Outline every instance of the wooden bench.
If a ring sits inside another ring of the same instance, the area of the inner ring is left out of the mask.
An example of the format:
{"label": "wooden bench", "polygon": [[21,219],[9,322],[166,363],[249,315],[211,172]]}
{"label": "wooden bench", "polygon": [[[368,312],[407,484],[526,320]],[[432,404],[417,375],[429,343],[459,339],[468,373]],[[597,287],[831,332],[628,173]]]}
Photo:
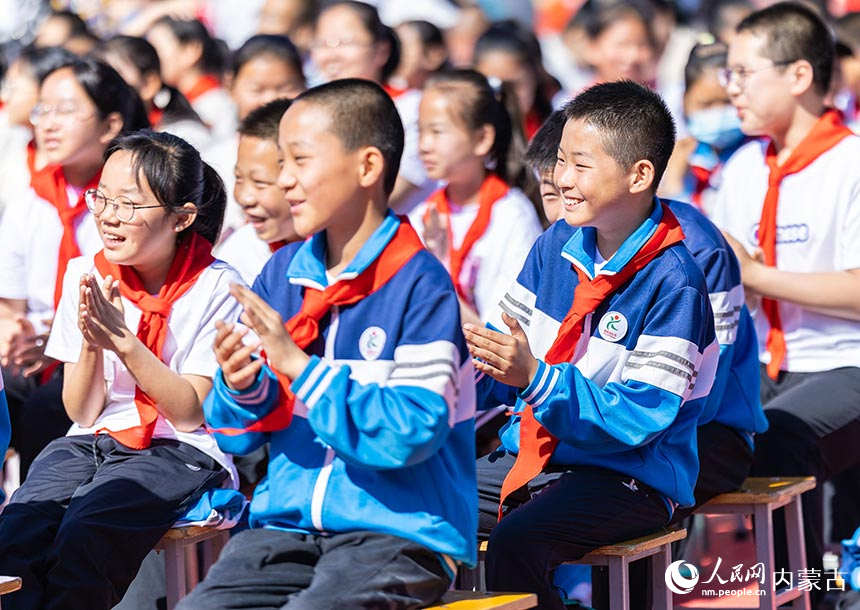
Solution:
{"label": "wooden bench", "polygon": [[[664,580],[666,571],[672,562],[671,544],[686,537],[686,529],[660,530],[647,536],[598,548],[578,560],[564,563],[598,566],[605,566],[609,567],[610,610],[628,610],[630,606],[629,563],[647,558],[652,564],[652,606],[654,610],[671,610],[673,606],[672,601],[672,594],[665,585]],[[481,558],[488,545],[485,540],[479,547],[479,555]]]}
{"label": "wooden bench", "polygon": [[533,594],[501,593],[495,593],[464,591],[449,591],[443,598],[440,605],[434,606],[426,610],[524,610],[537,607],[537,596]]}
{"label": "wooden bench", "polygon": [[739,490],[717,496],[698,509],[697,514],[713,515],[732,514],[752,515],[756,553],[756,562],[763,564],[766,578],[764,595],[758,596],[760,610],[773,610],[789,601],[797,601],[790,607],[810,610],[809,592],[792,588],[773,593],[771,583],[776,570],[774,552],[773,511],[785,507],[786,534],[788,545],[788,565],[784,568],[793,575],[792,585],[796,586],[799,570],[807,569],[801,498],[802,494],[816,487],[815,477],[753,477],[747,479]]}
{"label": "wooden bench", "polygon": [[203,575],[214,564],[224,546],[229,539],[229,530],[220,529],[209,527],[192,526],[169,529],[153,550],[165,553],[166,605],[168,610],[173,610],[180,600],[199,583],[199,573],[197,544],[203,543]]}
{"label": "wooden bench", "polygon": [[0,576],[0,596],[19,590],[22,586],[22,581],[20,577]]}

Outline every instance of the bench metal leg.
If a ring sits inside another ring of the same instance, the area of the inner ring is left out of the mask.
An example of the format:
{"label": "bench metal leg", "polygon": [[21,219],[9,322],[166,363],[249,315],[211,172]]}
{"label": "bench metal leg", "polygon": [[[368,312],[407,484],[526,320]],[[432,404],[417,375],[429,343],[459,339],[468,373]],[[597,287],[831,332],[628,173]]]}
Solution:
{"label": "bench metal leg", "polygon": [[[807,569],[801,496],[799,495],[793,498],[792,502],[785,506],[785,517],[789,569],[796,578],[802,569]],[[808,591],[802,591],[799,598],[791,606],[803,610],[810,610],[811,604]]]}
{"label": "bench metal leg", "polygon": [[[775,566],[772,509],[767,505],[755,505],[754,512],[754,524],[757,561],[763,564],[765,577],[774,578]],[[766,590],[764,595],[760,597],[760,610],[776,610],[776,595],[773,582],[764,585]]]}
{"label": "bench metal leg", "polygon": [[610,610],[630,610],[628,557],[620,556],[610,556],[608,561],[610,590]]}
{"label": "bench metal leg", "polygon": [[661,548],[660,552],[645,560],[651,562],[651,572],[653,604],[654,610],[672,610],[673,606],[673,596],[671,590],[666,586],[665,579],[665,575],[672,561],[672,557],[671,544],[666,544]]}
{"label": "bench metal leg", "polygon": [[166,597],[166,604],[167,610],[173,610],[180,601],[187,594],[184,554],[184,550],[182,545],[175,541],[167,541],[164,549],[165,557]]}

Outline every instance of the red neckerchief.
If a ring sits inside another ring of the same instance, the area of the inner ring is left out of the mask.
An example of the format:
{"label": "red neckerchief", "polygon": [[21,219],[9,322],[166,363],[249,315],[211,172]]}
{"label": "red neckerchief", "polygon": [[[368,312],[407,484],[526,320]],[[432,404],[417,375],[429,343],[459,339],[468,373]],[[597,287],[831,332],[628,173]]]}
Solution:
{"label": "red neckerchief", "polygon": [[[406,219],[401,217],[400,225],[394,236],[371,264],[355,278],[341,280],[321,291],[310,287],[305,287],[303,301],[299,312],[285,323],[286,329],[299,347],[303,349],[312,344],[319,335],[319,322],[333,306],[342,306],[357,303],[379,289],[395,276],[412,257],[424,248],[419,237]],[[278,404],[271,413],[244,429],[222,428],[213,431],[221,434],[236,435],[252,432],[278,431],[288,427],[292,418],[295,396],[290,389],[292,380],[273,369],[280,386]]]}
{"label": "red neckerchief", "polygon": [[[852,134],[851,130],[842,124],[839,112],[829,109],[818,121],[806,137],[796,146],[787,160],[781,165],[777,165],[777,154],[772,142],[768,146],[766,154],[766,162],[770,170],[767,190],[759,224],[758,235],[759,245],[764,255],[764,262],[767,266],[776,267],[777,212],[780,184],[785,177],[803,170],[821,155]],[[786,345],[781,320],[778,301],[770,298],[762,298],[762,309],[770,326],[766,340],[766,347],[772,357],[766,368],[770,379],[776,379],[786,355]]]}
{"label": "red neckerchief", "polygon": [[494,204],[505,196],[509,191],[509,186],[495,174],[488,174],[481,186],[478,197],[479,205],[478,214],[467,232],[459,248],[454,248],[451,229],[451,206],[444,188],[436,191],[428,197],[428,204],[424,219],[425,227],[428,221],[431,209],[434,205],[440,217],[446,217],[448,229],[449,270],[456,290],[459,296],[474,306],[474,300],[472,296],[467,294],[465,289],[460,282],[460,277],[464,262],[474,246],[484,235],[489,225]]}
{"label": "red neckerchief", "polygon": [[211,75],[206,74],[200,77],[193,86],[183,93],[191,104],[204,94],[221,86],[218,79]]}
{"label": "red neckerchief", "polygon": [[[101,170],[96,173],[84,187],[73,206],[69,206],[67,184],[62,166],[52,165],[31,173],[31,186],[39,197],[51,204],[55,209],[63,226],[63,233],[58,253],[58,265],[55,280],[54,300],[55,310],[61,295],[64,275],[69,260],[81,255],[75,232],[76,221],[88,211],[84,198],[84,194],[88,189],[97,187],[100,178]],[[34,162],[35,156],[35,148],[30,149],[28,145],[28,163]]]}
{"label": "red neckerchief", "polygon": [[[653,234],[624,267],[613,275],[598,275],[591,279],[580,269],[574,266],[580,282],[575,289],[571,308],[563,320],[555,340],[545,355],[544,360],[549,365],[565,362],[571,362],[583,330],[583,321],[587,315],[595,311],[602,302],[646,266],[665,249],[683,241],[684,234],[675,216],[665,204],[661,204],[663,215]],[[506,497],[530,481],[541,472],[548,462],[559,441],[536,420],[531,405],[527,404],[521,412],[519,451],[515,462],[502,484],[499,509],[499,520],[502,516],[502,506]]]}
{"label": "red neckerchief", "polygon": [[[215,260],[211,253],[212,244],[195,232],[180,242],[164,283],[156,297],[148,293],[135,270],[131,266],[113,264],[107,260],[102,249],[95,256],[95,266],[103,278],[109,275],[120,280],[120,293],[141,309],[141,316],[136,335],[157,358],[164,362],[163,347],[168,334],[168,320],[174,303],[193,286],[201,274]],[[119,431],[104,430],[113,438],[131,449],[143,449],[149,447],[159,414],[157,404],[136,385],[135,402],[140,418],[141,425]]]}

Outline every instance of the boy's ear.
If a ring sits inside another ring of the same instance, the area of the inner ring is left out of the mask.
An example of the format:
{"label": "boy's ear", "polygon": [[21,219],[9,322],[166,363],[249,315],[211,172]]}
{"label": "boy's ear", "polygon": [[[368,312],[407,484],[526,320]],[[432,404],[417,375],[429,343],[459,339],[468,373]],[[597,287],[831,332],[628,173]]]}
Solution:
{"label": "boy's ear", "polygon": [[385,168],[384,156],[378,148],[374,146],[362,147],[358,152],[359,165],[358,168],[358,178],[360,186],[364,188],[370,188],[379,183],[381,184],[384,178]]}
{"label": "boy's ear", "polygon": [[112,112],[104,120],[105,127],[103,132],[99,137],[99,141],[103,144],[107,144],[119,134],[123,126],[123,117],[117,112]]}
{"label": "boy's ear", "polygon": [[652,162],[646,159],[642,159],[634,163],[630,172],[629,192],[632,194],[638,194],[651,190],[654,183],[655,175],[655,168]]}
{"label": "boy's ear", "polygon": [[790,89],[792,95],[797,96],[801,95],[813,87],[814,71],[810,62],[802,59],[795,62],[787,69],[791,71],[792,79]]}
{"label": "boy's ear", "polygon": [[473,151],[476,156],[483,157],[491,152],[495,139],[495,129],[492,125],[487,123],[481,126],[475,133]]}
{"label": "boy's ear", "polygon": [[182,212],[175,214],[176,219],[175,230],[178,234],[193,224],[196,219],[197,213],[197,207],[194,203],[186,202],[181,206]]}

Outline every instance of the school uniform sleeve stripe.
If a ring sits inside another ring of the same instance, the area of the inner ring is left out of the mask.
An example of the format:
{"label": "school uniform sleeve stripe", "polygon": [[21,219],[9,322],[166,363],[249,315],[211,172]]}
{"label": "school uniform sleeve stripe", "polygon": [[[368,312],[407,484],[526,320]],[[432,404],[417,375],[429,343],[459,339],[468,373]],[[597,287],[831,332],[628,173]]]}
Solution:
{"label": "school uniform sleeve stripe", "polygon": [[236,403],[243,405],[255,405],[260,403],[268,394],[272,381],[268,375],[261,375],[257,382],[244,392],[231,393]]}
{"label": "school uniform sleeve stripe", "polygon": [[530,319],[522,315],[507,305],[504,300],[499,302],[499,306],[502,311],[506,313],[510,316],[518,320],[522,325],[526,326],[530,326]]}
{"label": "school uniform sleeve stripe", "polygon": [[304,381],[301,385],[296,393],[297,396],[305,396],[309,394],[326,369],[323,367],[313,367],[313,369],[309,371],[309,373]]}
{"label": "school uniform sleeve stripe", "polygon": [[638,340],[635,349],[625,364],[622,374],[622,381],[637,380],[676,394],[686,399],[694,386],[702,356],[694,343],[677,337],[665,337],[642,335]]}
{"label": "school uniform sleeve stripe", "polygon": [[715,330],[718,342],[722,345],[729,345],[735,343],[740,315],[744,302],[744,292],[742,286],[738,285],[728,291],[711,293],[709,297],[714,316]]}
{"label": "school uniform sleeve stripe", "polygon": [[528,404],[532,404],[536,397],[543,393],[547,385],[551,370],[551,366],[541,360],[538,360],[538,368],[530,384],[523,390],[519,393],[519,397]]}
{"label": "school uniform sleeve stripe", "polygon": [[329,387],[340,369],[340,367],[328,361],[312,355],[309,363],[298,379],[294,381],[291,387],[296,396],[311,410],[316,402]]}

